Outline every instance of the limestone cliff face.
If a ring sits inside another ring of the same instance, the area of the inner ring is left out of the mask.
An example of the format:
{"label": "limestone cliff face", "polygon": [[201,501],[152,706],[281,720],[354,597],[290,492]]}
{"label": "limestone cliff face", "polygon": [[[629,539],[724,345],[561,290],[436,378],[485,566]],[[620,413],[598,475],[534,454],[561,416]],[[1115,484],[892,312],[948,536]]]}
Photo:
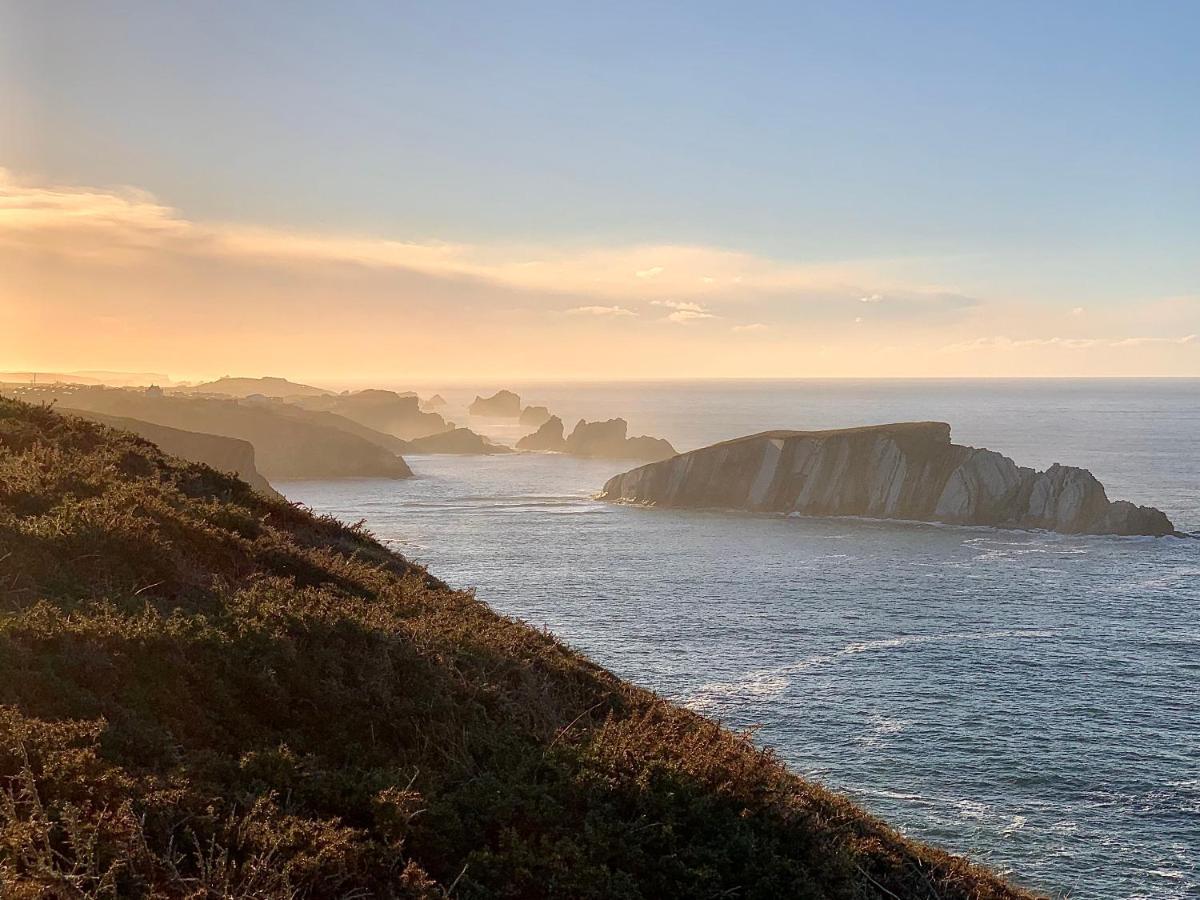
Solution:
{"label": "limestone cliff face", "polygon": [[1123,501],[1109,502],[1101,483],[1087,470],[1055,464],[1043,473],[1019,466],[1000,453],[951,443],[949,424],[922,422],[814,432],[776,431],[733,440],[646,465],[608,480],[600,499],[674,507],[717,508],[809,515],[844,515],[1051,530],[1068,533],[1165,535],[1173,532],[1173,525],[1161,511]]}

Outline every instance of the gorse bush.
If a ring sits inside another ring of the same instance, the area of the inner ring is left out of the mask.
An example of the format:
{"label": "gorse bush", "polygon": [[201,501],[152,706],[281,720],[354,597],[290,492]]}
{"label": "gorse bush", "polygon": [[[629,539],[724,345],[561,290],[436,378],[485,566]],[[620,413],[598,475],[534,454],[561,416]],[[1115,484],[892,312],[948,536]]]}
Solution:
{"label": "gorse bush", "polygon": [[711,722],[622,681],[540,631],[497,615],[469,592],[452,590],[365,533],[261,495],[231,476],[174,460],[131,435],[0,399],[0,897],[458,897],[467,898],[868,897],[1013,898],[1022,894],[960,859],[909,841],[837,796],[789,774],[770,754]]}

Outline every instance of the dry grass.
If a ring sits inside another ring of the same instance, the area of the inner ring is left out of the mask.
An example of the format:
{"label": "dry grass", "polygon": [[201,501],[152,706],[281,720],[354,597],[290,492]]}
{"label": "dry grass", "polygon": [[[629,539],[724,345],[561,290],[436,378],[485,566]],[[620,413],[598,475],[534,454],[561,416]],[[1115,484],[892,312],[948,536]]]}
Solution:
{"label": "dry grass", "polygon": [[704,719],[621,681],[543,633],[497,615],[470,593],[454,591],[374,541],[369,534],[256,494],[234,478],[170,459],[132,436],[11,401],[0,401],[0,897],[431,897],[496,898],[833,897],[1008,898],[1026,896],[962,860],[907,841],[845,800],[789,774],[770,753]]}

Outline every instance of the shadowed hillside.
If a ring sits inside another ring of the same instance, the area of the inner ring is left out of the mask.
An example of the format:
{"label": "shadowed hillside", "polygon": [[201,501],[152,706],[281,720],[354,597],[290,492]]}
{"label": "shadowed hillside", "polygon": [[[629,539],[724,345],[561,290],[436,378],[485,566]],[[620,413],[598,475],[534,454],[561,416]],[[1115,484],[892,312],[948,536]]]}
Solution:
{"label": "shadowed hillside", "polygon": [[788,774],[767,751],[610,674],[543,633],[497,615],[470,593],[452,590],[362,532],[260,495],[234,477],[172,459],[133,435],[0,399],[0,785],[0,891],[5,897],[148,896],[213,897],[378,896],[491,898],[838,897],[1005,898],[1025,896],[964,861],[907,841],[845,800]]}

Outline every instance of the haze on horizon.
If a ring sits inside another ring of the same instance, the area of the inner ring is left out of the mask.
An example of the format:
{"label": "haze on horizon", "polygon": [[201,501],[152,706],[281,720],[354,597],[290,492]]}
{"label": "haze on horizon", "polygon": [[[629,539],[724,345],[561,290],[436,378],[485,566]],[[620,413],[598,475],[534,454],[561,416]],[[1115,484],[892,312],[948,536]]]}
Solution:
{"label": "haze on horizon", "polygon": [[324,384],[374,380],[863,376],[1200,376],[1200,57],[1194,52],[1200,9],[1195,3],[925,4],[902,12],[888,3],[692,5],[674,7],[351,3],[301,8],[282,3],[0,2],[0,99],[9,115],[0,142],[0,371],[140,370],[187,378],[272,373]]}

